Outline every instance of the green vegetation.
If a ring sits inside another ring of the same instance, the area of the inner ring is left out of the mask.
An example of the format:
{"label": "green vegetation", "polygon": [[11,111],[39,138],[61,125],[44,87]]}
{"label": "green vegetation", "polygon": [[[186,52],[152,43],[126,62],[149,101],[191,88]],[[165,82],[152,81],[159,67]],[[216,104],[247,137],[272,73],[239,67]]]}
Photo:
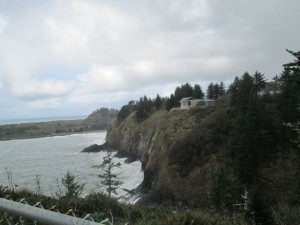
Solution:
{"label": "green vegetation", "polygon": [[62,135],[70,133],[74,133],[87,131],[91,130],[83,123],[83,120],[71,120],[69,121],[56,121],[48,122],[28,123],[18,124],[0,125],[0,140],[14,139],[23,138],[31,138],[49,136],[58,135]]}
{"label": "green vegetation", "polygon": [[119,123],[120,123],[132,113],[135,112],[135,120],[140,123],[150,116],[152,114],[157,111],[161,110],[165,106],[166,102],[166,99],[161,97],[157,94],[156,98],[152,99],[147,97],[148,96],[141,97],[139,101],[131,101],[126,105],[122,106],[119,112],[118,111],[117,119]]}
{"label": "green vegetation", "polygon": [[94,130],[106,130],[108,127],[112,118],[113,118],[117,115],[118,111],[115,109],[101,108],[99,109],[98,109],[89,115],[84,121],[84,125],[88,127],[89,129]]}
{"label": "green vegetation", "polygon": [[[86,214],[90,214],[93,219],[98,222],[102,221],[107,218],[115,225],[127,224],[138,225],[180,225],[184,224],[207,225],[229,225],[233,224],[240,225],[246,224],[241,215],[236,213],[234,217],[226,216],[219,214],[197,210],[189,210],[171,209],[163,207],[155,208],[148,208],[141,206],[137,206],[120,203],[115,199],[111,198],[104,194],[98,193],[92,193],[83,198],[73,196],[72,198],[53,198],[35,194],[28,190],[12,191],[0,186],[0,197],[3,198],[8,196],[15,201],[19,201],[24,198],[25,198],[29,205],[33,205],[39,202],[45,209],[49,209],[55,206],[55,209],[62,213],[67,213],[71,208],[76,216],[83,218]],[[0,211],[0,218],[3,214]],[[25,224],[34,224],[34,222],[28,223]],[[18,221],[16,217],[14,221]]]}
{"label": "green vegetation", "polygon": [[185,97],[192,97],[198,99],[203,99],[204,95],[200,86],[200,85],[196,84],[192,86],[188,83],[180,86],[176,88],[175,93],[170,95],[170,97],[164,98],[161,97],[157,94],[156,98],[152,99],[147,97],[148,96],[141,97],[139,101],[131,101],[126,105],[122,106],[117,116],[119,124],[127,117],[132,113],[135,112],[135,117],[137,122],[140,123],[146,119],[155,112],[161,110],[169,110],[174,107],[179,107],[180,105],[179,101]]}
{"label": "green vegetation", "polygon": [[225,89],[225,84],[222,82],[218,83],[214,83],[212,81],[208,86],[206,96],[207,99],[217,99],[221,96],[225,94],[226,90]]}
{"label": "green vegetation", "polygon": [[68,198],[77,197],[79,197],[82,193],[83,189],[85,185],[86,184],[80,184],[76,181],[75,180],[75,175],[71,174],[72,173],[68,171],[64,177],[62,179],[62,185],[65,187],[66,191],[64,196]]}
{"label": "green vegetation", "polygon": [[166,105],[166,110],[169,110],[175,107],[179,107],[180,106],[180,102],[179,101],[183,98],[188,97],[192,97],[197,99],[201,99],[205,96],[204,95],[201,88],[199,84],[195,84],[194,87],[192,86],[188,83],[182,85],[181,86],[176,88],[174,94],[171,94],[169,98],[167,98]]}
{"label": "green vegetation", "polygon": [[117,179],[117,175],[113,173],[113,169],[117,167],[119,167],[119,165],[113,161],[112,154],[112,152],[108,151],[107,150],[107,154],[104,158],[103,156],[103,163],[100,165],[95,166],[93,167],[100,168],[104,168],[104,172],[105,173],[97,175],[103,180],[101,180],[101,184],[104,185],[104,186],[109,197],[111,197],[112,192],[113,193],[116,194],[116,191],[122,183],[122,182]]}
{"label": "green vegetation", "polygon": [[[292,219],[299,213],[300,180],[299,129],[300,115],[300,52],[287,51],[295,58],[294,62],[285,64],[282,73],[271,81],[267,81],[262,73],[256,72],[252,74],[246,72],[240,77],[236,77],[226,92],[223,83],[211,83],[207,90],[207,98],[216,99],[216,107],[195,107],[188,110],[176,110],[164,111],[179,106],[180,98],[193,96],[194,88],[187,83],[177,88],[171,96],[163,100],[162,114],[156,114],[152,107],[144,108],[142,119],[133,122],[132,118],[137,115],[137,108],[132,107],[128,117],[124,117],[121,123],[115,123],[108,133],[108,140],[112,141],[111,134],[115,135],[113,144],[123,150],[133,152],[141,158],[145,169],[143,187],[146,191],[144,198],[145,204],[153,202],[170,205],[187,205],[191,207],[209,208],[220,213],[230,214],[238,211],[238,205],[242,203],[247,205],[244,215],[248,224],[285,224],[279,220],[284,220],[288,217],[287,208],[293,213]],[[241,197],[246,187],[247,193],[247,204]],[[160,115],[159,119],[157,123],[153,120],[153,115]],[[144,103],[149,101],[144,97],[139,101]],[[145,135],[144,130],[148,130],[149,135]]]}
{"label": "green vegetation", "polygon": [[[71,209],[77,217],[82,218],[88,214],[97,222],[104,221],[107,217],[115,225],[127,224],[136,225],[182,225],[186,224],[203,225],[246,225],[247,223],[241,212],[238,212],[227,216],[227,215],[210,211],[205,211],[197,209],[190,209],[186,210],[178,208],[174,209],[163,207],[151,208],[135,205],[130,205],[118,202],[116,199],[108,197],[107,195],[99,193],[92,193],[82,198],[78,197],[66,198],[54,198],[35,194],[28,190],[11,191],[4,187],[0,186],[0,197],[3,198],[9,196],[9,198],[15,201],[19,201],[24,198],[28,204],[35,205],[38,201],[46,210],[55,207],[55,210],[61,213],[66,213]],[[272,207],[271,213],[273,216],[274,224],[278,225],[289,224],[297,224],[300,219],[300,208],[292,208],[288,205],[284,203],[280,203]],[[16,222],[18,218],[11,217],[10,220]],[[29,221],[24,224],[35,224]],[[4,214],[0,212],[0,218]]]}
{"label": "green vegetation", "polygon": [[117,110],[113,109],[102,108],[96,110],[85,119],[83,120],[70,120],[56,121],[46,122],[26,123],[16,124],[0,125],[0,140],[16,139],[23,138],[32,138],[67,134],[85,132],[99,130],[103,130],[107,129],[112,118],[117,115]]}

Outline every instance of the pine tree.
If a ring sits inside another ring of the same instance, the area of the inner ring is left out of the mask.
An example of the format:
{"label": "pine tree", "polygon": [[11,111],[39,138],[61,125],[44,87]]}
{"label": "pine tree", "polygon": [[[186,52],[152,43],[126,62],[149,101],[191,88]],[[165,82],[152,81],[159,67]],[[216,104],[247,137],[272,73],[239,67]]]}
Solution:
{"label": "pine tree", "polygon": [[133,101],[129,101],[127,105],[122,106],[120,110],[117,115],[117,118],[119,122],[121,122],[128,116],[136,109],[136,103]]}
{"label": "pine tree", "polygon": [[213,85],[213,99],[218,99],[219,95],[220,97],[220,91],[219,93],[220,89],[219,84],[217,83]]}
{"label": "pine tree", "polygon": [[225,88],[225,84],[222,82],[220,82],[219,87],[219,96],[221,96],[225,94],[226,92]]}
{"label": "pine tree", "polygon": [[68,171],[66,175],[62,179],[62,184],[66,189],[65,197],[76,197],[80,196],[82,192],[85,185],[86,184],[79,184],[79,183],[75,181],[75,176],[71,174],[72,173]]}
{"label": "pine tree", "polygon": [[160,110],[162,106],[163,102],[161,97],[160,97],[158,93],[154,101],[154,103],[156,110]]}
{"label": "pine tree", "polygon": [[145,95],[142,99],[141,97],[138,103],[137,102],[136,111],[136,116],[137,122],[141,122],[147,118],[152,112],[152,108],[154,104],[151,99],[148,99]]}
{"label": "pine tree", "polygon": [[205,96],[204,95],[200,86],[201,85],[195,84],[194,87],[192,98],[193,97],[197,99],[201,99]]}
{"label": "pine tree", "polygon": [[100,168],[105,168],[103,174],[98,175],[101,179],[101,184],[104,185],[104,186],[109,197],[111,197],[112,193],[116,194],[116,191],[118,188],[123,182],[118,180],[117,175],[113,173],[113,169],[117,167],[119,167],[118,164],[113,161],[112,154],[110,151],[107,151],[107,155],[104,157],[103,158],[103,162],[101,165],[97,165],[93,167]]}
{"label": "pine tree", "polygon": [[170,98],[168,98],[166,104],[166,108],[168,111],[174,107],[175,107],[175,97],[172,93],[170,96]]}
{"label": "pine tree", "polygon": [[266,88],[266,82],[263,74],[260,73],[256,71],[253,76],[254,78],[254,90],[256,93],[257,94],[262,91],[262,90]]}
{"label": "pine tree", "polygon": [[214,99],[214,84],[211,82],[208,86],[206,94],[206,98],[209,99]]}
{"label": "pine tree", "polygon": [[230,202],[229,185],[229,181],[227,175],[222,167],[216,171],[212,180],[212,183],[209,194],[210,200],[214,208],[218,211],[222,209],[224,207],[230,207]]}
{"label": "pine tree", "polygon": [[279,111],[281,112],[281,116],[284,122],[296,122],[300,120],[300,114],[298,111],[298,107],[300,107],[300,52],[294,52],[287,50],[290,53],[297,59],[294,62],[288,63],[284,65],[284,70],[279,78],[280,92],[280,98]]}
{"label": "pine tree", "polygon": [[274,142],[274,136],[275,136],[272,125],[272,119],[269,118],[263,103],[264,97],[258,94],[265,88],[265,82],[262,74],[257,72],[252,76],[246,72],[241,79],[236,78],[234,83],[230,86],[232,111],[233,117],[233,131],[231,135],[231,151],[235,169],[240,181],[244,184],[252,184],[256,173],[257,161],[259,158],[263,159],[267,154],[270,148],[271,149]]}

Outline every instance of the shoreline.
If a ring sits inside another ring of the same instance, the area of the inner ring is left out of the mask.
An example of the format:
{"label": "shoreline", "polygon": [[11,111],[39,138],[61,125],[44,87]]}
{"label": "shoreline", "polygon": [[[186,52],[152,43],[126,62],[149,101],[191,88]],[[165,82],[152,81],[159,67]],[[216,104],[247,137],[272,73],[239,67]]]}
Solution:
{"label": "shoreline", "polygon": [[18,137],[4,138],[0,137],[0,141],[4,141],[19,140],[31,139],[42,138],[59,136],[66,136],[74,134],[84,134],[91,133],[104,132],[108,131],[106,129],[103,129],[99,130],[94,130],[79,132],[62,133],[60,134],[53,134],[37,136],[23,137]]}
{"label": "shoreline", "polygon": [[0,141],[28,139],[35,138],[51,137],[56,136],[62,136],[81,133],[99,131],[107,129],[98,127],[93,126],[93,123],[89,123],[85,120],[62,120],[43,122],[36,122],[28,123],[12,124],[0,125]]}

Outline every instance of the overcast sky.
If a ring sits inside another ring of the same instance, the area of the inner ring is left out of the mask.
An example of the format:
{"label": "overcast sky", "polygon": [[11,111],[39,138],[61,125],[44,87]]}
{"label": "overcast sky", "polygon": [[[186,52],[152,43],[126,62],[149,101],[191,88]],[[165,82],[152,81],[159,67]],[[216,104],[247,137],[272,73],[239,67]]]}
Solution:
{"label": "overcast sky", "polygon": [[183,83],[199,83],[204,91],[210,81],[218,82],[223,81],[229,84],[235,76],[240,76],[246,71],[253,73],[257,71],[264,73],[267,80],[282,72],[282,64],[294,60],[285,50],[286,48],[296,51],[300,50],[300,0],[132,0],[128,1],[116,0],[0,0],[0,119],[86,115],[101,107],[118,108],[131,99],[135,100],[144,95],[154,97],[157,93],[164,97],[173,92],[175,87]]}

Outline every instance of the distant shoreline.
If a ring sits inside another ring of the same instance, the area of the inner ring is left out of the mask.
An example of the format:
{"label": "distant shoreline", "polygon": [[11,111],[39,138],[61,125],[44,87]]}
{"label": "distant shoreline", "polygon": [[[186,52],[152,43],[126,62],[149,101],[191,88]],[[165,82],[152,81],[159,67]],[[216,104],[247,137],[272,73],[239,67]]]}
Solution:
{"label": "distant shoreline", "polygon": [[74,134],[84,134],[100,132],[105,132],[108,130],[92,130],[90,131],[76,132],[72,133],[56,134],[49,135],[45,136],[25,137],[12,138],[2,139],[2,137],[0,137],[0,142],[3,141],[19,140],[34,139],[39,138],[56,137],[66,136]]}
{"label": "distant shoreline", "polygon": [[17,119],[6,119],[0,120],[0,126],[5,125],[21,124],[30,123],[48,122],[62,121],[79,120],[83,120],[87,118],[88,116],[84,115],[86,116],[76,116],[50,117],[35,118]]}
{"label": "distant shoreline", "polygon": [[73,134],[87,133],[92,132],[105,130],[107,129],[96,129],[92,126],[82,119],[76,120],[63,120],[43,122],[22,123],[16,124],[10,124],[0,125],[0,141],[15,140],[22,139],[41,138],[46,137],[63,136]]}

